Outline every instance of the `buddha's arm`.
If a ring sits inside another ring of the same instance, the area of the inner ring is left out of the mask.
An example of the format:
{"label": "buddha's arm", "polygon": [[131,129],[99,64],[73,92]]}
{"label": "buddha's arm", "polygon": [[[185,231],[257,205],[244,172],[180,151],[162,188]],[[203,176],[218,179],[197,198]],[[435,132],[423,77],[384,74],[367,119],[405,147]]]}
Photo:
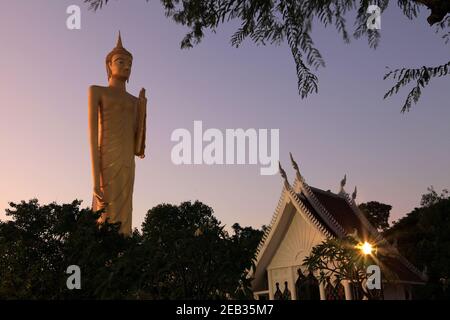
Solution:
{"label": "buddha's arm", "polygon": [[89,129],[90,145],[91,155],[92,173],[94,192],[98,197],[100,194],[100,180],[99,157],[98,132],[98,113],[99,109],[100,97],[99,89],[92,85],[89,89],[88,108]]}
{"label": "buddha's arm", "polygon": [[145,89],[142,89],[140,93],[138,101],[137,118],[137,127],[135,141],[135,155],[141,158],[145,158],[145,150],[146,128],[146,118],[147,100],[145,96]]}

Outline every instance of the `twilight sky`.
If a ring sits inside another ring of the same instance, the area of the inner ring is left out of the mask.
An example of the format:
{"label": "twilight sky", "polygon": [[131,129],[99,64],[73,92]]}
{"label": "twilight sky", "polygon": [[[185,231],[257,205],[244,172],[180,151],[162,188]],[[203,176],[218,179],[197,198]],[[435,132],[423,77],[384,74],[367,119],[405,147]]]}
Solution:
{"label": "twilight sky", "polygon": [[[3,9],[0,14],[0,38],[3,42],[0,58],[0,219],[5,219],[4,211],[10,201],[17,202],[37,197],[42,205],[54,201],[62,204],[81,198],[83,208],[91,205],[91,170],[88,139],[87,90],[90,84],[107,85],[104,58],[115,45],[118,29],[122,32],[124,47],[134,54],[133,68],[128,91],[137,96],[141,87],[146,87],[148,102],[147,148],[145,160],[136,159],[133,226],[139,228],[148,209],[162,202],[178,204],[183,201],[199,199],[213,208],[218,219],[228,226],[236,222],[257,227],[269,223],[282,188],[280,175],[260,176],[259,165],[174,166],[169,155],[175,143],[170,140],[171,133],[177,128],[186,128],[192,132],[194,120],[202,120],[204,129],[265,128],[280,128],[280,159],[291,181],[294,175],[289,159],[289,150],[293,153],[307,182],[316,187],[337,191],[341,178],[347,173],[347,192],[358,186],[358,203],[374,200],[393,205],[392,220],[398,219],[419,204],[421,194],[432,184],[437,191],[450,187],[450,93],[448,79],[436,79],[425,91],[419,103],[407,115],[399,112],[408,90],[404,89],[396,96],[387,100],[381,99],[392,83],[382,80],[386,67],[438,65],[448,61],[450,48],[426,23],[427,9],[417,19],[410,21],[402,15],[394,3],[382,17],[382,40],[378,50],[371,50],[364,38],[345,45],[334,28],[314,29],[315,40],[328,65],[319,71],[319,93],[302,101],[298,95],[294,61],[287,46],[255,46],[249,39],[238,49],[231,47],[229,40],[237,25],[233,23],[220,27],[216,34],[209,33],[200,45],[188,50],[180,50],[180,41],[188,30],[166,18],[159,1],[114,1],[96,13],[89,11],[82,0],[54,0],[12,1],[0,0]],[[81,30],[67,30],[66,25],[66,9],[71,3],[82,7]]]}

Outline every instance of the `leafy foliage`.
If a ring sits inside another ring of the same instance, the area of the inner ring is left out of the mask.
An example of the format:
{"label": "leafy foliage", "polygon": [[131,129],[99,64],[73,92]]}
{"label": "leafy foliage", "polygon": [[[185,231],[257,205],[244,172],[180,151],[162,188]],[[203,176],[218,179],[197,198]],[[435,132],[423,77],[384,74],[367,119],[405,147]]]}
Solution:
{"label": "leafy foliage", "polygon": [[[11,220],[0,223],[0,299],[203,299],[226,298],[250,298],[249,281],[246,277],[246,270],[251,268],[253,256],[263,231],[233,225],[234,234],[230,236],[214,216],[211,208],[198,201],[194,203],[186,202],[178,206],[163,204],[150,209],[143,225],[142,234],[136,230],[129,238],[119,234],[119,224],[104,223],[99,227],[96,222],[101,213],[79,208],[81,201],[76,200],[70,204],[58,205],[54,203],[41,206],[36,198],[27,203],[23,201],[19,204],[11,203],[7,213]],[[69,265],[78,265],[81,270],[81,290],[68,290],[66,286],[67,275],[66,270]]]}
{"label": "leafy foliage", "polygon": [[[6,214],[13,220],[0,223],[0,298],[34,299],[81,298],[103,297],[110,289],[104,280],[111,276],[109,266],[119,260],[118,254],[129,246],[130,240],[123,237],[118,234],[119,225],[106,223],[102,228],[97,228],[96,219],[100,216],[86,209],[80,210],[81,201],[75,200],[70,204],[58,205],[54,203],[47,205],[40,206],[37,199],[32,199],[27,203],[23,201],[19,204],[10,203],[11,209],[7,209]],[[71,265],[78,265],[82,270],[82,290],[69,291],[66,287],[66,268]]]}
{"label": "leafy foliage", "polygon": [[[193,203],[185,202],[177,206],[162,204],[149,211],[142,229],[145,250],[154,258],[146,261],[144,269],[150,272],[142,274],[148,283],[157,283],[156,292],[161,298],[178,299],[199,299],[235,297],[242,295],[242,289],[249,294],[249,284],[244,271],[249,268],[257,245],[261,237],[261,232],[248,228],[243,229],[238,225],[234,225],[235,235],[230,237],[218,220],[214,217],[212,209],[197,201]],[[155,275],[154,270],[160,271]]]}
{"label": "leafy foliage", "polygon": [[326,240],[312,248],[310,255],[305,258],[303,264],[307,269],[314,271],[319,271],[319,281],[326,283],[339,283],[343,280],[348,280],[352,283],[369,299],[375,298],[377,293],[376,290],[367,290],[363,285],[367,279],[367,267],[375,262],[370,255],[362,255],[359,249],[357,249],[358,242],[353,237],[346,237],[344,238],[331,238]]}
{"label": "leafy foliage", "polygon": [[[447,16],[447,17],[437,24],[436,31],[436,33],[438,33],[442,31],[450,28],[450,16]],[[450,40],[450,31],[445,32],[445,30],[443,36],[442,34],[442,39],[444,40],[447,45]]]}
{"label": "leafy foliage", "polygon": [[439,194],[435,191],[433,186],[427,188],[428,193],[422,195],[421,203],[420,203],[422,207],[429,207],[438,203],[443,200],[450,199],[449,191],[447,189],[443,189],[441,193]]}
{"label": "leafy foliage", "polygon": [[424,288],[417,288],[418,298],[427,299],[450,299],[450,293],[445,286],[450,277],[450,198],[445,189],[440,196],[433,188],[429,188],[428,193],[422,196],[422,206],[415,209],[397,222],[388,230],[384,234],[386,238],[392,242],[396,242],[398,249],[409,261],[422,270],[426,269],[429,277],[429,282]]}
{"label": "leafy foliage", "polygon": [[[318,79],[313,71],[325,66],[325,62],[320,52],[317,48],[311,34],[313,23],[322,25],[326,27],[332,24],[345,42],[350,42],[350,37],[347,28],[346,17],[348,13],[356,10],[355,27],[353,34],[355,38],[367,37],[370,47],[376,48],[380,40],[380,34],[378,30],[368,29],[366,25],[369,16],[367,12],[369,5],[378,5],[382,12],[388,8],[389,0],[321,0],[317,1],[279,0],[161,0],[166,16],[170,18],[177,23],[188,27],[192,30],[187,33],[181,42],[181,48],[190,48],[200,43],[205,33],[205,29],[215,32],[219,25],[232,20],[239,20],[240,26],[231,38],[231,44],[236,47],[240,46],[245,39],[249,38],[258,45],[267,43],[279,45],[286,40],[296,65],[298,91],[301,98],[306,98],[309,94],[318,92]],[[417,80],[417,84],[409,94],[403,107],[402,112],[409,110],[412,102],[416,103],[421,95],[421,88],[427,85],[430,77],[448,75],[446,64],[434,71],[435,68],[405,69],[394,70],[386,75],[385,79],[400,73],[407,73],[386,95],[386,97],[398,92],[399,88],[413,80]],[[438,23],[438,28],[444,29],[448,27],[448,17],[444,21],[445,16],[450,10],[446,0],[426,1],[397,0],[397,4],[407,18],[412,19],[417,17],[420,7],[424,5],[431,9],[433,18],[429,20],[430,24]],[[85,0],[93,10],[101,9],[109,0]]]}
{"label": "leafy foliage", "polygon": [[366,203],[362,203],[358,206],[360,210],[364,213],[366,217],[373,226],[378,230],[383,231],[390,227],[388,222],[390,214],[390,210],[392,209],[392,206],[375,201],[371,201]]}
{"label": "leafy foliage", "polygon": [[450,75],[449,68],[450,70],[450,60],[448,63],[435,67],[428,67],[424,66],[421,68],[413,69],[403,68],[390,71],[384,76],[384,79],[392,78],[398,82],[385,94],[384,98],[397,94],[401,87],[404,87],[412,82],[416,83],[409,93],[403,106],[401,111],[404,112],[409,111],[413,103],[417,103],[422,93],[422,89],[429,84],[430,80],[433,78],[441,77]]}

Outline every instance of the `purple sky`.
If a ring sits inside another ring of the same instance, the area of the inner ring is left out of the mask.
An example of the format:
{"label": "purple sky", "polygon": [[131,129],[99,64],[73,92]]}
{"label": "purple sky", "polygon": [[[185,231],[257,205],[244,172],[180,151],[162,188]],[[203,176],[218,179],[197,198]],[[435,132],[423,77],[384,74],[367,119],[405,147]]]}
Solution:
{"label": "purple sky", "polygon": [[[3,42],[0,62],[0,144],[2,152],[0,159],[0,220],[9,201],[17,202],[37,197],[41,204],[52,202],[65,203],[77,199],[83,200],[82,207],[91,206],[91,178],[87,120],[87,89],[90,84],[106,85],[105,56],[115,45],[118,29],[122,32],[124,46],[134,54],[133,68],[128,91],[137,95],[141,87],[147,88],[148,106],[147,157],[143,160],[136,158],[133,227],[140,227],[147,210],[162,202],[178,204],[182,201],[199,199],[214,208],[216,217],[228,226],[236,222],[257,227],[269,223],[282,188],[281,176],[260,176],[259,165],[195,166],[174,166],[169,156],[175,143],[170,141],[171,132],[178,128],[193,129],[193,120],[202,120],[204,128],[280,128],[280,156],[291,182],[294,175],[289,162],[289,150],[293,153],[307,182],[316,187],[337,191],[341,178],[347,173],[347,192],[358,186],[358,202],[376,200],[393,205],[392,217],[395,221],[419,204],[421,194],[432,184],[437,191],[450,186],[450,115],[448,79],[437,79],[426,89],[419,103],[407,115],[399,112],[408,90],[388,100],[381,99],[392,82],[382,81],[386,67],[437,65],[448,61],[450,48],[426,23],[426,9],[417,20],[409,21],[394,4],[382,16],[382,42],[377,50],[370,49],[365,38],[345,45],[334,28],[314,30],[315,40],[328,65],[318,73],[320,82],[319,94],[302,101],[298,95],[294,62],[287,45],[258,47],[248,40],[238,49],[231,47],[229,40],[237,25],[233,23],[221,27],[216,34],[208,34],[202,44],[190,50],[180,50],[180,41],[188,30],[166,18],[159,1],[113,1],[98,13],[88,11],[83,1],[2,1],[3,9],[0,18],[0,38]],[[82,29],[71,31],[66,28],[66,8],[73,3],[82,7]]]}

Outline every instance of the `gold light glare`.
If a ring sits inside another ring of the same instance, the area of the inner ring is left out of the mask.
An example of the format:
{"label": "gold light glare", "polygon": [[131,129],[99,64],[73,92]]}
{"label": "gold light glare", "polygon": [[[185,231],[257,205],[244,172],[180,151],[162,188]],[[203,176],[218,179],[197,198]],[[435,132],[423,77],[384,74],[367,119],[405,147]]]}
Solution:
{"label": "gold light glare", "polygon": [[372,254],[373,250],[373,246],[369,243],[366,240],[364,243],[358,246],[358,250],[359,249],[362,251],[364,255],[368,255]]}

